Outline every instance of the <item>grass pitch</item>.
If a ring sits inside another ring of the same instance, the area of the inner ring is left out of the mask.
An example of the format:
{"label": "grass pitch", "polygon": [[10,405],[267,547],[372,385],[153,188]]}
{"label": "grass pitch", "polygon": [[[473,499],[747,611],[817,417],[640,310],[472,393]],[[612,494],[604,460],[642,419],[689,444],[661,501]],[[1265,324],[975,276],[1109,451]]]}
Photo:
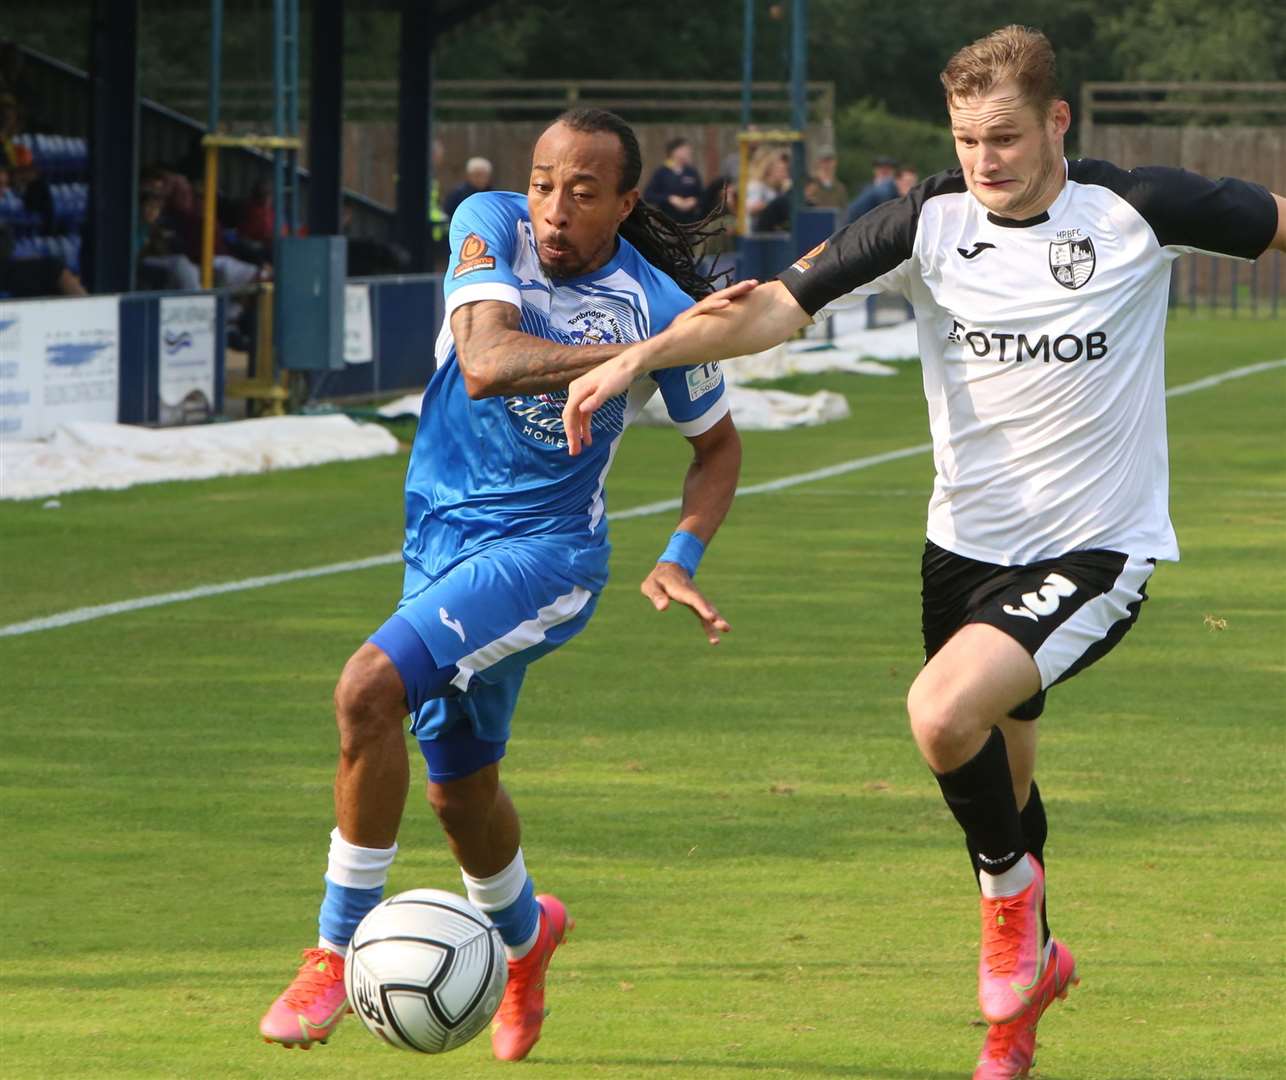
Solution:
{"label": "grass pitch", "polygon": [[[983,1034],[974,1005],[975,896],[961,839],[906,731],[902,697],[919,664],[918,563],[932,470],[928,454],[737,502],[699,579],[729,617],[735,633],[712,651],[687,613],[655,614],[635,590],[672,528],[672,514],[616,523],[613,580],[587,633],[530,671],[506,764],[536,884],[566,899],[579,927],[550,972],[550,1019],[523,1075],[563,1078],[830,1078],[945,1080],[968,1076]],[[4,911],[0,1074],[17,1078],[499,1077],[485,1038],[438,1060],[393,1052],[349,1020],[326,1047],[291,1053],[259,1042],[255,1024],[313,938],[328,833],[335,741],[328,697],[342,661],[397,601],[401,573],[391,566],[159,608],[0,641]],[[1107,660],[1050,695],[1039,776],[1049,812],[1050,920],[1077,954],[1084,982],[1041,1026],[1041,1080],[1266,1078],[1286,1073],[1286,983],[1281,968],[1286,821],[1281,780],[1286,623],[1285,369],[1171,400],[1172,508],[1185,560],[1158,568],[1138,626]],[[388,552],[399,546],[402,457],[269,475],[64,496],[60,509],[0,504],[2,624],[85,605]],[[854,418],[805,432],[746,435],[746,485],[928,440],[918,369],[906,364],[895,378],[797,378],[790,387],[845,389]],[[1169,336],[1170,385],[1285,354],[1282,323],[1179,317]],[[677,494],[687,448],[671,431],[629,432],[608,488],[615,510]],[[460,886],[431,816],[414,786],[389,889]]]}

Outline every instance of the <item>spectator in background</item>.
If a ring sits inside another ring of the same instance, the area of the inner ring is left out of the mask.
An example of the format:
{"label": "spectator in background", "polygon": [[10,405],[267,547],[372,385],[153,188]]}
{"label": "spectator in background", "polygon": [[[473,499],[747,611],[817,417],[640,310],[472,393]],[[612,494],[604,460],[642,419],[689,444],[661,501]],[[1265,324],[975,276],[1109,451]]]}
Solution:
{"label": "spectator in background", "polygon": [[918,172],[913,166],[905,165],[899,168],[894,179],[898,197],[906,196],[919,180]]}
{"label": "spectator in background", "polygon": [[163,220],[164,196],[157,186],[140,183],[139,209],[136,241],[139,261],[139,288],[169,290],[194,290],[200,288],[200,273],[196,264],[178,250],[175,232]]}
{"label": "spectator in background", "polygon": [[434,138],[431,147],[431,166],[428,214],[430,269],[438,272],[445,270],[450,251],[449,246],[449,227],[448,216],[442,207],[440,177],[445,151],[444,145],[440,138]]}
{"label": "spectator in background", "polygon": [[[770,202],[759,215],[755,224],[755,232],[789,231],[791,227],[791,210],[792,196],[789,190],[779,195]],[[805,182],[802,194],[801,207],[811,207],[816,205],[815,200],[820,186],[815,177],[809,177]]]}
{"label": "spectator in background", "polygon": [[[176,237],[176,249],[184,254],[199,268],[202,255],[203,205],[205,194],[203,188],[203,175],[191,177],[186,186],[176,184],[172,191],[175,212],[172,220]],[[230,254],[221,228],[216,220],[214,236],[213,277],[216,286],[243,286],[270,277],[271,266],[260,267]]]}
{"label": "spectator in background", "polygon": [[493,190],[493,167],[491,162],[483,157],[472,157],[467,161],[465,169],[466,180],[450,192],[443,205],[443,211],[449,220],[464,200],[476,193]]}
{"label": "spectator in background", "polygon": [[[19,106],[27,110],[27,120],[31,119],[30,110],[39,98],[26,65],[25,55],[14,41],[0,42],[0,95],[10,95]],[[38,125],[34,130],[41,130]]]}
{"label": "spectator in background", "polygon": [[272,184],[265,178],[256,181],[242,207],[237,228],[238,233],[243,241],[256,247],[266,253],[271,251],[274,239],[275,215],[273,200]]}
{"label": "spectator in background", "polygon": [[678,136],[665,144],[666,160],[653,174],[646,187],[643,195],[644,201],[660,210],[673,221],[682,224],[694,223],[702,219],[702,185],[699,173],[693,164],[694,154],[691,144],[687,139]]}
{"label": "spectator in background", "polygon": [[882,203],[898,197],[898,192],[894,178],[897,171],[897,164],[892,158],[881,156],[873,160],[873,177],[871,183],[864,187],[848,208],[846,222],[852,222]]}
{"label": "spectator in background", "polygon": [[47,234],[54,230],[52,190],[35,165],[30,147],[15,142],[15,138],[23,129],[22,114],[15,96],[8,92],[0,92],[0,166],[8,166],[11,189],[23,202],[27,211],[41,216],[40,231]]}
{"label": "spectator in background", "polygon": [[762,147],[751,161],[749,169],[750,177],[747,187],[746,209],[750,220],[757,223],[758,216],[775,198],[789,190],[791,185],[790,154],[779,147]]}
{"label": "spectator in background", "polygon": [[162,199],[161,221],[169,228],[175,229],[179,217],[190,210],[193,200],[191,185],[184,175],[160,163],[152,163],[140,169],[139,180],[140,192],[146,191],[158,194]]}
{"label": "spectator in background", "polygon": [[847,187],[837,178],[837,156],[833,146],[823,145],[817,151],[812,176],[816,183],[816,191],[812,205],[822,208],[830,208],[842,211],[846,209],[849,203]]}
{"label": "spectator in background", "polygon": [[13,140],[20,131],[20,115],[16,97],[9,92],[0,89],[0,165],[15,166],[17,153],[20,148]]}
{"label": "spectator in background", "polygon": [[[85,296],[87,293],[78,277],[68,268],[64,260],[56,256],[14,259],[15,240],[11,226],[6,221],[0,220],[0,293],[19,298],[30,298],[52,296]],[[0,161],[0,202],[4,202],[10,190],[11,174],[6,164]]]}

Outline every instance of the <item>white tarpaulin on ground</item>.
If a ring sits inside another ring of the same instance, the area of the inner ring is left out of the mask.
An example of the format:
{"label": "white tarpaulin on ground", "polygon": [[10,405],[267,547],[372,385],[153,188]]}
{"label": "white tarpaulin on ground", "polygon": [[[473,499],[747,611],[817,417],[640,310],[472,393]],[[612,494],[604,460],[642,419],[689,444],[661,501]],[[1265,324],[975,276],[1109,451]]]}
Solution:
{"label": "white tarpaulin on ground", "polygon": [[[825,391],[804,395],[775,390],[761,390],[729,385],[727,391],[734,420],[741,430],[777,430],[800,426],[810,426],[846,418],[850,413],[847,402],[841,394]],[[387,403],[377,411],[386,419],[411,416],[419,417],[423,395],[411,394]],[[670,423],[659,391],[650,400],[635,422],[645,426],[664,426]]]}
{"label": "white tarpaulin on ground", "polygon": [[194,427],[157,430],[118,424],[75,422],[60,425],[47,441],[0,441],[0,498],[19,499],[43,497],[84,489],[119,489],[141,483],[195,479],[260,472],[392,454],[399,448],[395,437],[379,424],[359,424],[341,414],[324,416],[266,418]]}
{"label": "white tarpaulin on ground", "polygon": [[[848,403],[842,394],[825,390],[806,395],[771,389],[755,389],[729,384],[726,389],[733,418],[739,430],[748,431],[783,430],[801,426],[813,426],[847,418],[850,414]],[[671,423],[662,396],[658,392],[649,401],[635,422],[645,426],[666,426]]]}
{"label": "white tarpaulin on ground", "polygon": [[[894,376],[899,369],[879,360],[914,358],[919,354],[913,321],[871,330],[861,329],[854,320],[845,321],[837,316],[836,337],[830,343],[819,337],[789,342],[759,354],[731,359],[721,364],[729,388],[731,412],[741,430],[782,430],[799,426],[811,426],[845,418],[851,414],[843,395],[826,390],[807,395],[745,387],[740,383],[776,379],[795,374],[838,372],[875,376]],[[422,395],[412,393],[380,407],[381,417],[419,416]],[[651,399],[637,422],[647,425],[662,425],[670,423],[659,393]]]}

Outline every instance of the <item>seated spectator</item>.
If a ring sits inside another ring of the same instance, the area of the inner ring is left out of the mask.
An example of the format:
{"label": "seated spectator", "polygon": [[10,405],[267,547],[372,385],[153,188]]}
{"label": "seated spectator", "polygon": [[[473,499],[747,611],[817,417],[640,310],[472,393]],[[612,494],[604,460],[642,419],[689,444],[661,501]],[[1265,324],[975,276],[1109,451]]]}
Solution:
{"label": "seated spectator", "polygon": [[849,205],[849,198],[846,186],[837,177],[837,156],[833,146],[823,145],[817,150],[812,176],[818,182],[813,206],[843,210]]}
{"label": "seated spectator", "polygon": [[758,216],[773,199],[788,191],[791,185],[790,154],[779,147],[763,147],[750,162],[750,178],[747,188],[746,210],[751,221],[757,221]]}
{"label": "seated spectator", "polygon": [[[19,107],[28,110],[27,116],[28,122],[32,120],[29,110],[36,104],[40,96],[26,66],[25,56],[15,41],[0,42],[0,95],[9,95],[16,101]],[[37,122],[31,125],[31,130],[41,130],[43,126],[36,117]]]}
{"label": "seated spectator", "polygon": [[687,139],[680,137],[665,143],[666,160],[653,174],[646,187],[643,196],[644,201],[660,210],[673,221],[682,224],[699,222],[703,216],[701,203],[702,187],[700,176],[693,163],[694,154],[692,146]]}
{"label": "seated spectator", "polygon": [[241,210],[237,230],[242,240],[263,249],[271,250],[274,236],[275,214],[273,199],[272,184],[262,179],[255,182]]}
{"label": "seated spectator", "polygon": [[17,166],[16,153],[20,148],[13,138],[21,132],[20,115],[16,98],[12,93],[0,91],[0,165],[11,167]]}
{"label": "seated spectator", "polygon": [[[199,267],[202,261],[204,186],[200,178],[192,178],[185,190],[181,187],[174,188],[179,199],[173,219],[177,250]],[[221,229],[216,227],[214,237],[213,273],[215,284],[221,286],[241,286],[270,277],[270,266],[261,267],[230,254]]]}
{"label": "seated spectator", "polygon": [[882,203],[899,196],[894,178],[897,170],[897,164],[893,159],[881,156],[874,159],[872,182],[862,189],[848,208],[846,222],[851,222],[862,216]]}
{"label": "seated spectator", "polygon": [[894,179],[896,189],[899,197],[906,196],[919,181],[918,171],[912,166],[903,166],[898,169]]}
{"label": "seated spectator", "polygon": [[[0,293],[19,298],[32,298],[54,296],[83,296],[88,295],[80,280],[67,266],[64,260],[55,256],[14,259],[15,239],[11,228],[7,222],[0,222]],[[0,164],[0,201],[10,188],[10,172],[7,166]]]}
{"label": "seated spectator", "polygon": [[177,239],[173,230],[166,225],[162,218],[164,198],[155,187],[140,185],[139,217],[137,231],[138,254],[140,263],[139,286],[145,289],[170,290],[194,290],[200,288],[200,273],[195,263],[177,249]]}
{"label": "seated spectator", "polygon": [[492,190],[493,167],[491,162],[483,157],[471,157],[466,164],[466,180],[449,193],[443,205],[443,211],[448,219],[453,216],[461,203],[473,194]]}
{"label": "seated spectator", "polygon": [[40,215],[40,232],[48,234],[54,231],[54,213],[52,192],[48,183],[35,165],[31,149],[14,140],[22,129],[21,114],[16,100],[12,94],[0,93],[0,165],[8,166],[11,189],[21,198],[28,212]]}

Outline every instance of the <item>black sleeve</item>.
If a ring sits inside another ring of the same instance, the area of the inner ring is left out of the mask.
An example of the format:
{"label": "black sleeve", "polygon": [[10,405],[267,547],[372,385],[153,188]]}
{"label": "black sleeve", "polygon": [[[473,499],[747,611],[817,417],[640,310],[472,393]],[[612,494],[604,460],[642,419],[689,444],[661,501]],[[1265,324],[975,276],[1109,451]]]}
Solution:
{"label": "black sleeve", "polygon": [[1210,179],[1182,168],[1151,166],[1125,170],[1105,162],[1084,159],[1069,165],[1069,178],[1081,183],[1098,184],[1112,189],[1135,208],[1152,229],[1160,245],[1192,248],[1252,260],[1263,254],[1275,236],[1278,225],[1276,203],[1270,192],[1259,184],[1232,178]]}
{"label": "black sleeve", "polygon": [[954,169],[928,178],[902,197],[883,203],[843,228],[780,274],[778,278],[806,312],[813,315],[835,299],[888,273],[912,256],[921,210],[928,199],[938,195],[963,192],[967,189],[959,169]]}

